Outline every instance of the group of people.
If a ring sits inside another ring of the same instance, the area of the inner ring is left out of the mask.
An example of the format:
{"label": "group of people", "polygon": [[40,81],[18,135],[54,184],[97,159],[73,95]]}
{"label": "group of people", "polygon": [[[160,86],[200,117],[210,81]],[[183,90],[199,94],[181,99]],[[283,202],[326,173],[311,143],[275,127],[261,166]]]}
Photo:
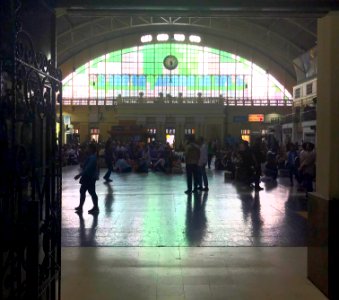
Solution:
{"label": "group of people", "polygon": [[204,141],[203,137],[199,137],[198,143],[196,143],[193,135],[188,137],[187,143],[185,151],[186,174],[187,184],[187,190],[184,192],[187,194],[195,193],[201,191],[209,191],[208,183],[208,179],[206,173],[206,166],[208,163],[208,147]]}
{"label": "group of people", "polygon": [[259,184],[261,179],[264,181],[276,181],[279,174],[279,170],[288,172],[291,186],[294,186],[294,178],[299,184],[298,189],[308,192],[313,192],[313,182],[315,178],[315,165],[316,157],[314,144],[310,142],[304,142],[299,150],[298,144],[289,143],[284,147],[274,144],[269,146],[258,138],[253,143],[250,148],[247,141],[242,141],[237,147],[225,149],[225,151],[218,153],[215,163],[215,169],[224,170],[230,174],[229,177],[243,183],[247,186],[252,186],[258,191],[262,189]]}
{"label": "group of people", "polygon": [[289,144],[287,155],[287,163],[286,165],[289,171],[290,183],[293,187],[294,183],[294,178],[296,179],[299,185],[299,189],[304,190],[308,193],[309,192],[313,192],[313,182],[315,178],[316,172],[316,155],[314,143],[306,142],[302,144],[300,151],[297,146],[293,144]]}
{"label": "group of people", "polygon": [[[275,181],[278,176],[278,169],[283,168],[288,171],[291,185],[294,185],[294,177],[299,185],[299,189],[304,190],[308,193],[313,191],[313,183],[315,176],[315,162],[316,158],[314,144],[307,142],[302,144],[301,151],[297,145],[290,143],[286,146],[287,152],[282,151],[279,147],[269,147],[258,137],[250,147],[248,141],[241,141],[237,147],[232,149],[228,148],[222,155],[217,155],[215,161],[215,169],[226,170],[231,174],[231,178],[241,182],[247,187],[254,188],[255,192],[263,189],[260,185],[262,175]],[[149,145],[142,143],[131,143],[126,146],[110,139],[106,143],[103,153],[107,171],[103,177],[106,183],[112,182],[111,176],[112,172],[146,172],[150,169],[154,171],[162,171],[168,173],[182,173],[182,158],[176,155],[172,148],[168,144],[164,145],[155,143]],[[184,158],[186,166],[186,175],[187,187],[186,194],[196,193],[209,190],[208,179],[206,172],[206,166],[210,167],[211,155],[210,144],[206,144],[202,136],[196,141],[193,135],[187,137],[184,153]],[[76,212],[82,212],[87,190],[93,199],[93,207],[88,213],[99,213],[98,198],[95,191],[95,183],[99,178],[98,149],[96,143],[89,143],[87,148],[88,154],[81,164],[82,170],[74,179],[80,179],[80,201],[79,206],[75,208]]]}
{"label": "group of people", "polygon": [[146,173],[150,171],[179,174],[183,173],[180,156],[175,152],[173,150],[168,143],[165,144],[153,142],[150,145],[143,142],[136,142],[124,143],[110,139],[108,139],[103,149],[99,150],[99,159],[104,158],[105,166],[109,169],[103,178],[110,182],[110,176],[112,172],[125,173],[129,172]]}
{"label": "group of people", "polygon": [[[168,144],[164,145],[154,143],[150,145],[139,143],[131,143],[127,146],[115,142],[111,139],[107,139],[103,153],[107,171],[103,177],[106,184],[112,181],[111,176],[112,172],[120,172],[122,173],[134,171],[139,172],[147,172],[150,168],[154,171],[162,171],[168,173],[183,173],[182,168],[182,161]],[[196,144],[193,136],[189,136],[187,146],[186,144],[184,155],[186,163],[187,186],[186,195],[200,191],[208,191],[208,181],[206,173],[206,166],[208,163],[208,147],[201,136],[197,144]],[[99,177],[98,149],[96,143],[89,143],[87,146],[87,156],[81,163],[82,171],[73,178],[77,180],[80,178],[80,204],[75,208],[75,212],[82,213],[87,191],[92,196],[93,206],[88,213],[99,213],[98,200],[95,189],[95,184]],[[194,189],[191,188],[194,181]]]}
{"label": "group of people", "polygon": [[61,149],[62,160],[62,164],[63,166],[70,165],[77,165],[79,162],[80,150],[77,143],[76,145],[75,143],[73,144],[64,144]]}

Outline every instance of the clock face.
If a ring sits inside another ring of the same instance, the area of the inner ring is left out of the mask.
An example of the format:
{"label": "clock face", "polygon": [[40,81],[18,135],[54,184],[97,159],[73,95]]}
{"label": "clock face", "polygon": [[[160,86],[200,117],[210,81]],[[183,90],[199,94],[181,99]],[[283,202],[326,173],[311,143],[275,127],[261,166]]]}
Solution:
{"label": "clock face", "polygon": [[175,56],[171,55],[169,55],[165,57],[163,63],[166,69],[171,70],[175,69],[178,65],[178,60]]}

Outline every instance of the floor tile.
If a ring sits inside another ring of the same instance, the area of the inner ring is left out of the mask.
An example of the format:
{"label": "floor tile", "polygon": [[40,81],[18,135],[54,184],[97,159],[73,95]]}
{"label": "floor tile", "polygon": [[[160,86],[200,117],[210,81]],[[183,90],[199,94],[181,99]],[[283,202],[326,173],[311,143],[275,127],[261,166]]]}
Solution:
{"label": "floor tile", "polygon": [[[91,215],[86,212],[92,207],[90,196],[87,195],[83,213],[78,215],[74,211],[74,207],[78,205],[80,184],[72,179],[78,170],[78,166],[72,166],[63,168],[62,246],[81,246],[85,247],[96,246],[133,247],[137,246],[148,247],[190,247],[285,246],[307,246],[307,220],[303,217],[307,209],[307,201],[302,193],[297,192],[296,188],[289,187],[288,178],[279,178],[277,184],[273,187],[266,186],[264,190],[259,193],[242,189],[236,182],[224,182],[223,173],[212,170],[208,172],[210,187],[209,192],[204,192],[194,195],[188,196],[183,193],[186,188],[185,175],[181,176],[168,175],[156,173],[142,174],[112,174],[114,181],[110,184],[104,184],[102,180],[97,181],[96,188],[99,199],[100,214]],[[100,171],[105,172],[105,168]]]}

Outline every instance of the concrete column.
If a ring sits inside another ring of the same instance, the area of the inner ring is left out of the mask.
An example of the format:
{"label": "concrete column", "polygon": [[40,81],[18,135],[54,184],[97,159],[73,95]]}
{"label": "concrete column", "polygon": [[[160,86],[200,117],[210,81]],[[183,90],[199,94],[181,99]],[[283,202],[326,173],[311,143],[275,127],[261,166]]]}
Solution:
{"label": "concrete column", "polygon": [[162,143],[163,135],[163,131],[162,133],[163,128],[162,127],[162,123],[160,122],[156,122],[156,128],[157,132],[156,133],[156,137],[157,141],[161,141]]}
{"label": "concrete column", "polygon": [[195,136],[196,140],[200,135],[201,137],[201,123],[196,120],[195,121],[193,128],[195,128]]}
{"label": "concrete column", "polygon": [[328,247],[334,240],[338,238],[338,227],[330,229],[335,226],[334,221],[337,217],[339,212],[338,206],[339,202],[339,134],[338,129],[339,121],[339,90],[338,86],[339,70],[339,12],[333,12],[318,20],[318,71],[317,80],[318,84],[317,91],[317,139],[316,143],[317,159],[316,192],[311,194],[309,200],[309,215],[308,220],[310,225],[308,255],[308,276],[311,281],[331,299],[338,299],[338,285],[333,281],[336,277],[337,269],[333,272],[329,271],[334,265],[338,250],[335,246]]}
{"label": "concrete column", "polygon": [[157,126],[157,140],[161,142],[165,142],[166,141],[165,124],[165,116],[157,116],[156,120]]}
{"label": "concrete column", "polygon": [[224,120],[222,120],[220,134],[220,145],[222,146],[224,145],[225,129],[225,125]]}
{"label": "concrete column", "polygon": [[184,142],[184,126],[185,118],[183,117],[176,117],[176,147],[179,148],[182,143],[183,146]]}
{"label": "concrete column", "polygon": [[201,136],[205,138],[203,139],[206,139],[206,127],[205,122],[201,124]]}
{"label": "concrete column", "polygon": [[339,12],[332,13],[318,21],[318,67],[317,124],[317,193],[328,199],[335,197],[339,199],[339,135],[338,131],[339,109],[339,88],[338,84],[339,74]]}
{"label": "concrete column", "polygon": [[197,138],[201,137],[202,135],[204,138],[204,131],[205,117],[203,116],[199,116],[195,118],[196,137]]}
{"label": "concrete column", "polygon": [[80,123],[79,126],[80,143],[83,143],[89,140],[89,129],[88,122],[84,123]]}

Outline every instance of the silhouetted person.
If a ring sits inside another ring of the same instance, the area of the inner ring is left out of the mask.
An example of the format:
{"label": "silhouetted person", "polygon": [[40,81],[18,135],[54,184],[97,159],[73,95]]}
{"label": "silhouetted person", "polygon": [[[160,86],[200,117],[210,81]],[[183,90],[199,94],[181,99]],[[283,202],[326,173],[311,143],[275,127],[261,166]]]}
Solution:
{"label": "silhouetted person", "polygon": [[93,204],[93,208],[88,211],[88,213],[95,213],[99,212],[98,202],[98,198],[95,189],[96,180],[98,179],[97,164],[96,145],[92,143],[88,145],[88,149],[89,155],[84,163],[83,170],[73,178],[77,180],[81,177],[80,182],[81,185],[80,190],[80,201],[79,206],[74,209],[78,212],[82,212],[86,196],[86,192],[88,191],[92,198]]}
{"label": "silhouetted person", "polygon": [[208,168],[211,169],[211,164],[214,153],[214,150],[212,146],[212,142],[210,141],[208,144]]}
{"label": "silhouetted person", "polygon": [[315,176],[315,170],[316,154],[314,148],[314,144],[309,142],[304,145],[305,150],[301,152],[300,157],[300,164],[299,171],[302,172],[303,183],[305,190],[306,188],[306,193],[311,192],[313,192],[313,180]]}
{"label": "silhouetted person", "polygon": [[[186,173],[187,185],[187,189],[184,193],[189,194],[193,192],[197,192],[198,185],[199,181],[198,176],[198,164],[200,156],[200,149],[199,147],[195,142],[194,136],[189,136],[188,139],[188,144],[186,147],[185,151]],[[192,181],[194,177],[194,190],[192,190]]]}
{"label": "silhouetted person", "polygon": [[291,187],[292,185],[293,187],[294,183],[293,177],[295,176],[295,177],[299,184],[300,182],[298,170],[299,164],[298,166],[299,160],[299,156],[295,145],[294,144],[290,144],[289,146],[289,150],[287,154],[287,166],[289,170],[289,175]]}
{"label": "silhouetted person", "polygon": [[[206,166],[208,162],[208,147],[204,141],[204,137],[200,137],[199,141],[200,149],[200,156],[198,166],[199,185],[199,189],[203,190],[204,191],[208,191],[209,189],[208,184],[208,180],[206,172]],[[203,186],[204,183],[204,188]]]}
{"label": "silhouetted person", "polygon": [[273,180],[271,181],[276,181],[276,180],[278,176],[278,165],[276,155],[276,153],[275,153],[270,150],[267,153],[266,158],[267,156],[266,161],[267,161],[265,165],[265,175],[270,178]]}
{"label": "silhouetted person", "polygon": [[243,141],[239,144],[238,159],[236,173],[235,177],[238,181],[242,182],[245,186],[250,187],[250,185],[253,181],[253,175],[254,157],[251,152],[249,148],[248,143],[247,141]]}
{"label": "silhouetted person", "polygon": [[260,183],[260,177],[262,173],[261,166],[261,165],[265,160],[265,156],[263,152],[261,139],[260,138],[256,138],[252,147],[251,146],[252,157],[253,155],[254,175],[254,187],[255,191],[259,191],[264,189],[259,185]]}
{"label": "silhouetted person", "polygon": [[103,178],[104,178],[106,182],[111,182],[110,176],[113,170],[113,155],[112,142],[111,138],[109,138],[106,143],[105,146],[105,162],[108,169],[106,173]]}

